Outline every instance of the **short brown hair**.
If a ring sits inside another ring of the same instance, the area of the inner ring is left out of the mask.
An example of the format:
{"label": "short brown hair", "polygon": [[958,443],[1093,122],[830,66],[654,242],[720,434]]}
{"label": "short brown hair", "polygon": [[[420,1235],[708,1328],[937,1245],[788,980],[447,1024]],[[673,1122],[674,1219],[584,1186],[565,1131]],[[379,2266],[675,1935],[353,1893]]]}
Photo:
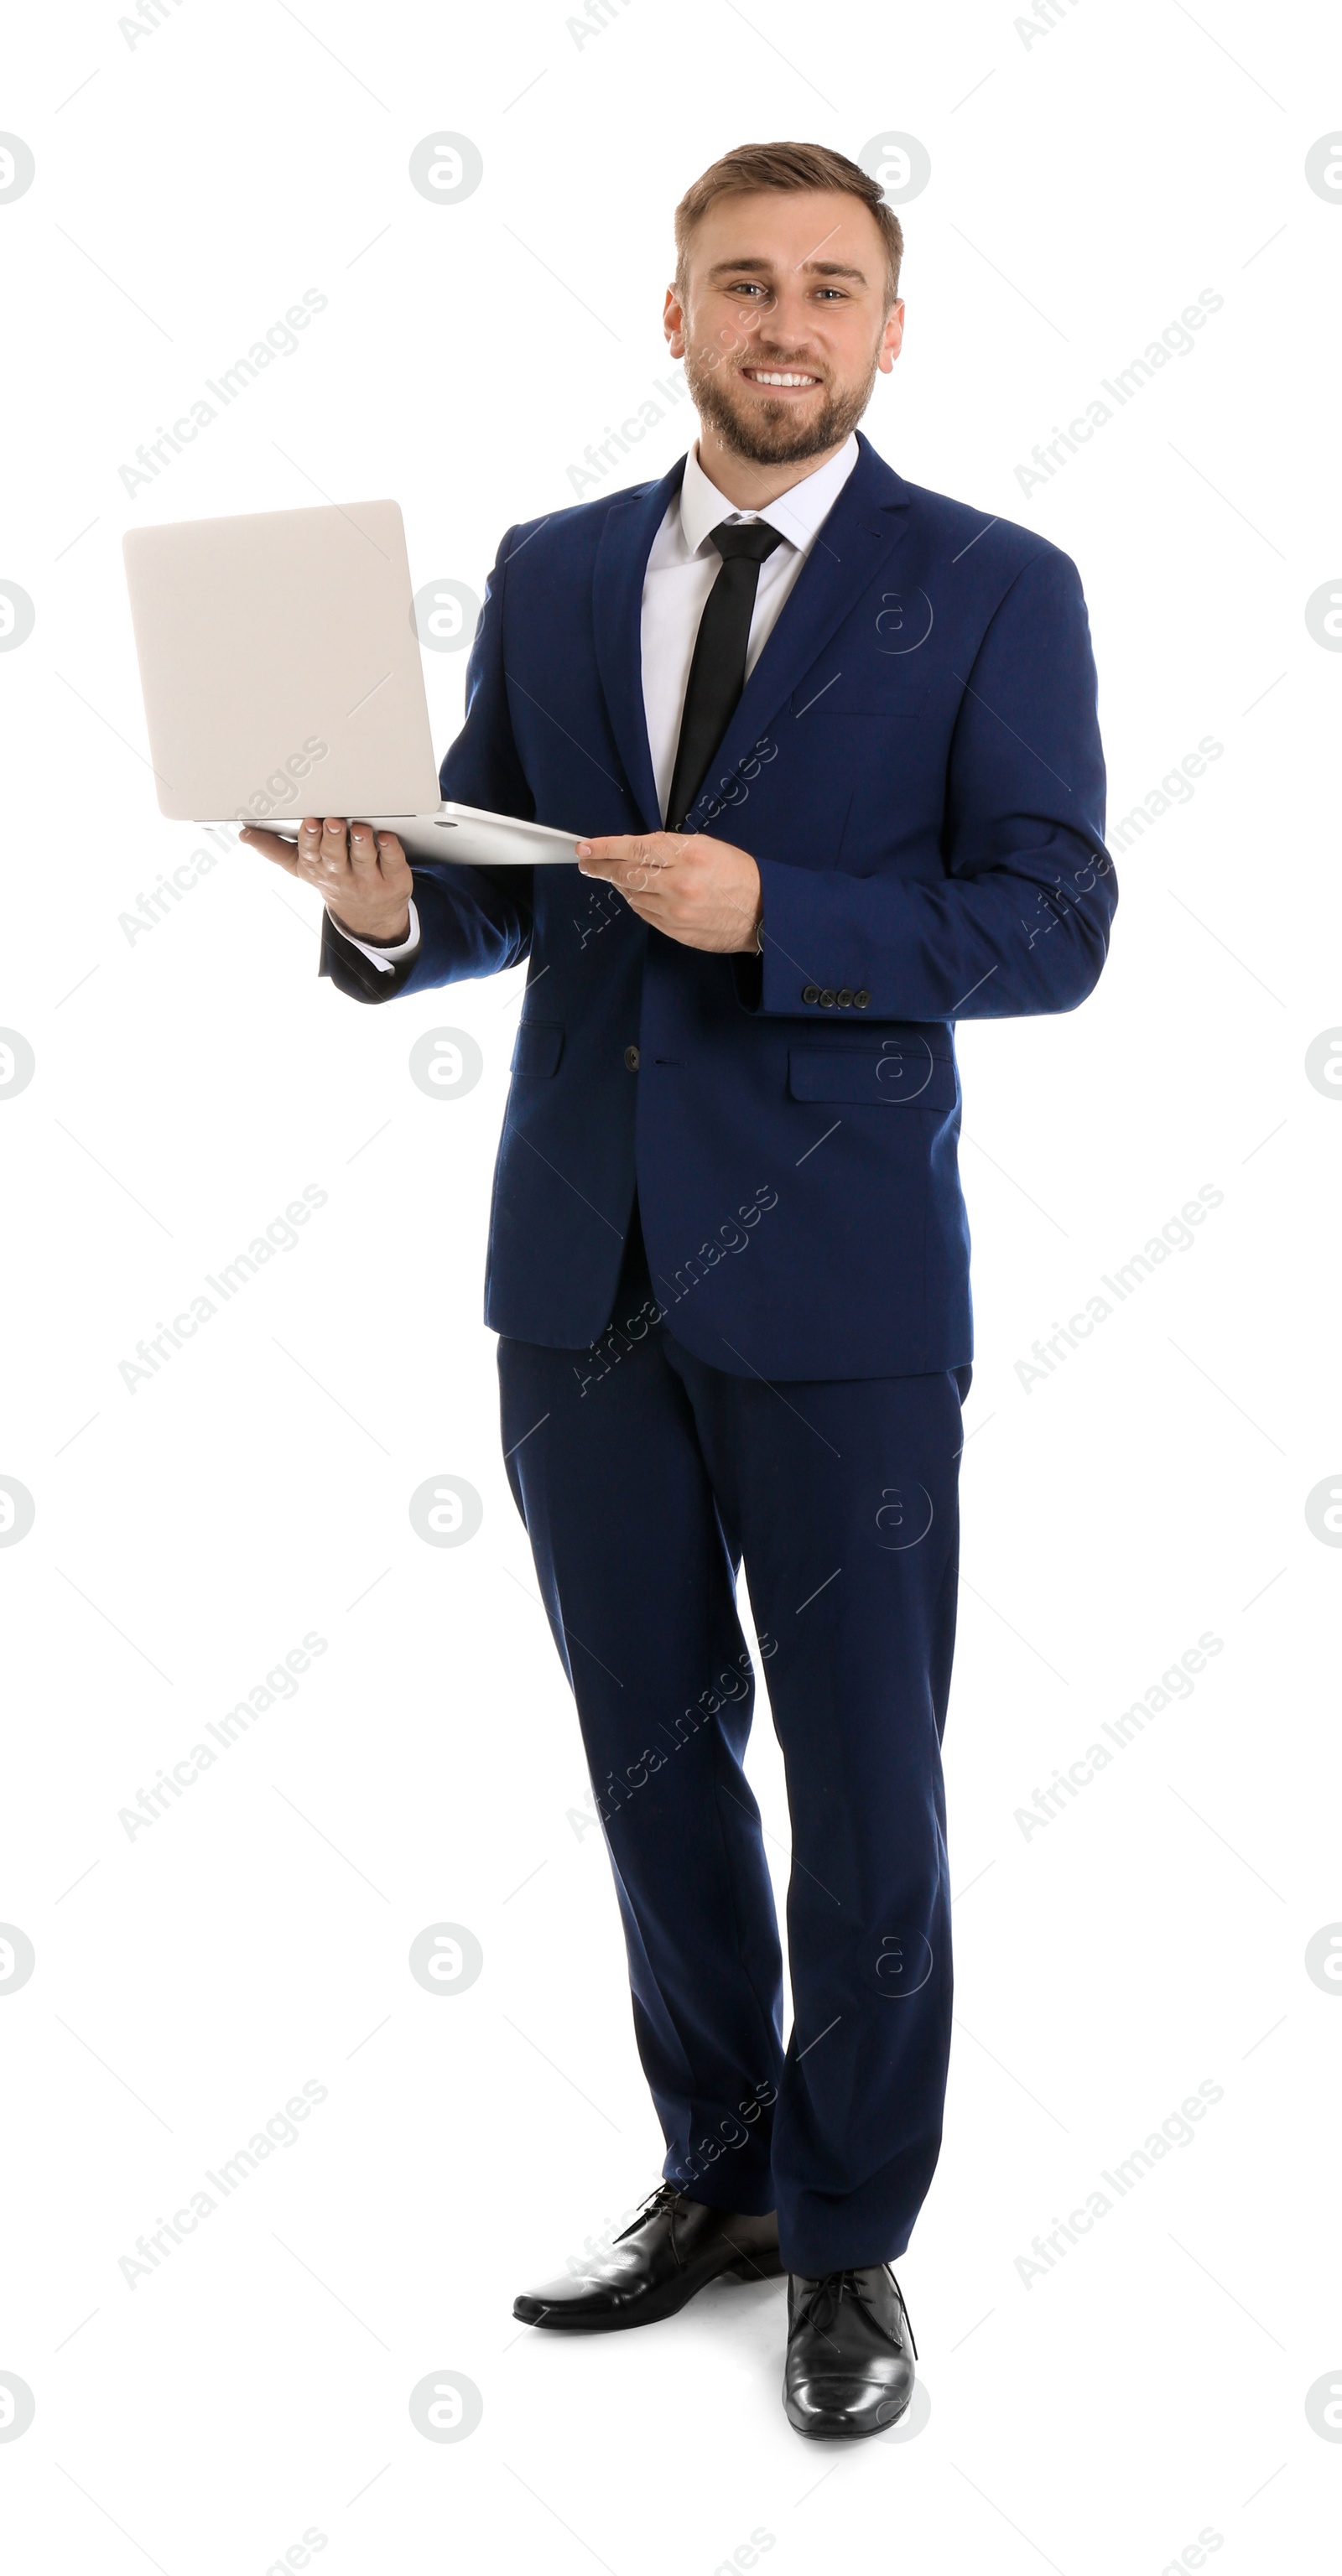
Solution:
{"label": "short brown hair", "polygon": [[866,206],[878,226],[886,249],[889,306],[897,300],[903,245],[902,227],[876,180],[850,159],[824,146],[793,142],[737,146],[713,164],[691,185],[676,208],[674,222],[677,257],[677,288],[682,291],[686,280],[688,247],[695,227],[710,205],[722,196],[767,191],[824,190],[854,195]]}

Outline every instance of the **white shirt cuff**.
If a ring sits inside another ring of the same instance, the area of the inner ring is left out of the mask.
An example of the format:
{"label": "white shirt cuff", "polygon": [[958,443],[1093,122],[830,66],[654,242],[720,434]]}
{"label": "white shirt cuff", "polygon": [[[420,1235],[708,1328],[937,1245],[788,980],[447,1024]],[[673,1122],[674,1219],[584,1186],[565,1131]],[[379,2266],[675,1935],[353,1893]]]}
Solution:
{"label": "white shirt cuff", "polygon": [[394,947],[374,947],[358,939],[330,915],[331,925],[341,938],[370,960],[378,968],[388,972],[393,971],[396,965],[411,956],[419,946],[421,934],[416,905],[412,899],[409,904],[409,928],[405,940]]}

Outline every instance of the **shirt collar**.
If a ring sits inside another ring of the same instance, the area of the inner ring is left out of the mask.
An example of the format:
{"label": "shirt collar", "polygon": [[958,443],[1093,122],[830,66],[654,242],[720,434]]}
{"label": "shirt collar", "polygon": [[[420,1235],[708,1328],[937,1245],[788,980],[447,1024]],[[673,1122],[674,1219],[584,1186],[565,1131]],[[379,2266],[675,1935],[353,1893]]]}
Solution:
{"label": "shirt collar", "polygon": [[804,477],[757,512],[741,513],[714,485],[700,464],[696,445],[687,454],[680,496],[681,527],[687,548],[694,554],[722,521],[747,516],[763,519],[799,551],[807,552],[859,458],[857,435],[851,434],[841,449],[818,470]]}

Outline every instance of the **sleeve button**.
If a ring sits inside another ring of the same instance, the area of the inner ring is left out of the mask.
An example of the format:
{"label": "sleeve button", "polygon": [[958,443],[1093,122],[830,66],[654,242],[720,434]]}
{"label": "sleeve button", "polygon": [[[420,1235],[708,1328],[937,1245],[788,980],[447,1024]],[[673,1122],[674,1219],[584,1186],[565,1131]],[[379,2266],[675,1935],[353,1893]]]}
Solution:
{"label": "sleeve button", "polygon": [[840,988],[837,997],[838,1006],[842,1008],[852,1007],[854,997],[851,988]]}
{"label": "sleeve button", "polygon": [[820,1005],[827,1008],[835,1006],[836,998],[835,991],[828,989],[823,989],[819,996]]}
{"label": "sleeve button", "polygon": [[856,992],[853,996],[854,1007],[865,1011],[869,1006],[871,998],[869,991],[863,989]]}
{"label": "sleeve button", "polygon": [[805,1004],[816,1004],[820,998],[820,988],[814,984],[808,984],[803,990],[802,999]]}

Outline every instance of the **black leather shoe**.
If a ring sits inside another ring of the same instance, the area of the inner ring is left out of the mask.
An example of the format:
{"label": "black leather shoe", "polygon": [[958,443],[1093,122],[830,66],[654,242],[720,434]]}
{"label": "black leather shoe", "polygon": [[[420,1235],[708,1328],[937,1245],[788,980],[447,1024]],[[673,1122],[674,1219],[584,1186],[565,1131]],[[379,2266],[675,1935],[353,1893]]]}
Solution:
{"label": "black leather shoe", "polygon": [[906,2412],[914,2391],[916,2348],[901,2291],[887,2264],[838,2270],[819,2277],[789,2275],[789,2334],[784,2381],[784,2407],[791,2425],[807,2438],[855,2438],[887,2430]]}
{"label": "black leather shoe", "polygon": [[671,2317],[715,2277],[747,2281],[780,2277],[777,2219],[721,2212],[690,2200],[665,2182],[647,2200],[635,2221],[580,2276],[560,2278],[514,2300],[513,2316],[534,2326],[572,2331],[596,2331],[629,2328]]}

